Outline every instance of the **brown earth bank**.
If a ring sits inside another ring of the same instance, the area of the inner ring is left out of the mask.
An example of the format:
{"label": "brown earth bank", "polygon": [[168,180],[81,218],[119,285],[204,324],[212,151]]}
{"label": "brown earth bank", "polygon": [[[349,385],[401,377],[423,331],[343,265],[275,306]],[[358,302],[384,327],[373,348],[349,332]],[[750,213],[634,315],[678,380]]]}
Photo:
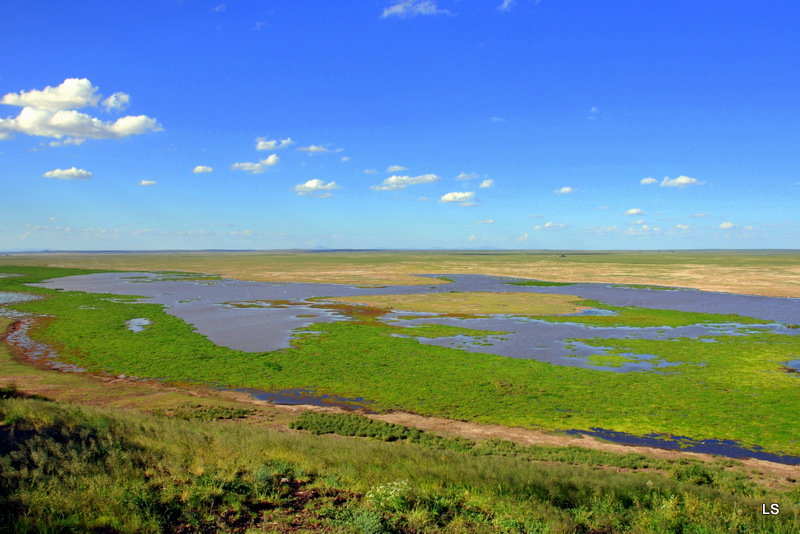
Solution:
{"label": "brown earth bank", "polygon": [[[288,424],[306,410],[333,413],[353,413],[342,408],[305,405],[281,405],[259,400],[246,393],[215,390],[190,384],[166,383],[154,380],[143,381],[122,376],[66,372],[53,369],[20,348],[8,343],[7,336],[19,321],[0,334],[0,387],[14,384],[22,394],[41,395],[58,402],[68,402],[105,408],[137,410],[148,412],[169,411],[177,406],[242,407],[255,408],[255,412],[244,418],[226,422],[230,424],[246,424],[289,432]],[[522,445],[573,446],[621,454],[630,453],[671,460],[690,458],[711,462],[719,458],[712,455],[610,443],[587,436],[574,436],[529,429],[508,427],[426,416],[400,411],[374,414],[358,412],[377,420],[409,427],[444,436],[456,436],[475,441],[494,439],[506,440]],[[752,459],[733,461],[738,465],[731,468],[740,470],[759,483],[777,489],[789,489],[800,482],[800,467]]]}
{"label": "brown earth bank", "polygon": [[216,274],[240,280],[289,282],[323,282],[372,285],[430,285],[433,281],[413,276],[417,274],[482,274],[566,282],[650,284],[743,294],[783,297],[800,297],[800,251],[718,251],[562,251],[358,251],[336,252],[217,252],[123,253],[58,253],[12,254],[0,256],[0,265],[25,265],[142,271],[166,270]]}

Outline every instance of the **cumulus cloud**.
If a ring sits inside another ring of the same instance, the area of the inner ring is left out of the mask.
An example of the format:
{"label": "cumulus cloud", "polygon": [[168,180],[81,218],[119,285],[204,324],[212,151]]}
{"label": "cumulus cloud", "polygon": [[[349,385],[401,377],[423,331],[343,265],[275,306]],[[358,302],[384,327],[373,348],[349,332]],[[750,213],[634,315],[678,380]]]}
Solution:
{"label": "cumulus cloud", "polygon": [[128,94],[120,92],[116,92],[104,100],[102,102],[103,107],[108,111],[114,110],[121,111],[125,109],[129,105],[130,101],[130,97]]}
{"label": "cumulus cloud", "polygon": [[700,182],[694,178],[691,178],[687,176],[680,176],[671,180],[668,176],[664,178],[660,185],[662,187],[676,187],[683,188],[690,185],[701,185],[701,182]]}
{"label": "cumulus cloud", "polygon": [[407,168],[403,166],[399,165],[390,165],[386,170],[386,172],[392,173],[397,172],[401,172],[407,170]]}
{"label": "cumulus cloud", "polygon": [[194,168],[192,172],[196,174],[203,173],[210,173],[213,171],[213,167],[203,165],[199,165]]}
{"label": "cumulus cloud", "polygon": [[689,225],[683,224],[676,224],[676,229],[687,231],[690,229]]}
{"label": "cumulus cloud", "polygon": [[737,225],[731,222],[724,222],[719,225],[720,230],[721,229],[731,229],[735,227]]}
{"label": "cumulus cloud", "polygon": [[644,211],[638,208],[632,208],[625,212],[624,215],[645,215]]}
{"label": "cumulus cloud", "polygon": [[492,219],[488,219],[486,220],[481,220],[476,222],[476,224],[494,224],[495,221]]}
{"label": "cumulus cloud", "polygon": [[648,185],[658,183],[658,179],[657,181],[656,179],[651,177],[643,178],[640,182],[641,185]]}
{"label": "cumulus cloud", "polygon": [[557,194],[569,194],[575,192],[575,189],[571,187],[567,187],[565,186],[555,190],[553,191]]}
{"label": "cumulus cloud", "polygon": [[267,167],[276,165],[279,161],[277,154],[273,154],[268,157],[259,161],[258,163],[248,162],[234,163],[231,167],[232,170],[240,170],[253,173],[254,174],[259,174],[266,171]]}
{"label": "cumulus cloud", "polygon": [[478,239],[476,235],[474,234],[473,234],[469,236],[469,240],[472,241],[474,241]]}
{"label": "cumulus cloud", "polygon": [[479,186],[479,188],[489,188],[493,186],[494,184],[494,180],[492,179],[485,179],[487,180],[483,180]]}
{"label": "cumulus cloud", "polygon": [[[332,181],[326,184],[323,180],[317,179],[313,179],[301,184],[296,185],[293,189],[299,196],[306,196],[324,191],[328,191],[339,188],[338,187],[335,182]],[[315,195],[322,198],[326,198],[332,195],[329,193]]]}
{"label": "cumulus cloud", "polygon": [[402,18],[419,15],[429,15],[449,13],[446,9],[439,9],[435,1],[431,0],[397,0],[394,4],[384,9],[381,16],[383,19],[392,16],[397,16]]}
{"label": "cumulus cloud", "polygon": [[261,137],[256,139],[256,150],[261,151],[273,150],[282,149],[294,143],[290,138],[279,140],[269,140],[263,137]]}
{"label": "cumulus cloud", "polygon": [[[86,107],[96,107],[102,97],[88,79],[70,78],[55,88],[49,86],[42,90],[23,91],[4,95],[0,100],[2,104],[23,107],[18,116],[0,119],[0,139],[9,139],[18,133],[29,135],[59,139],[66,137],[72,141],[63,144],[79,144],[78,139],[117,139],[162,129],[155,119],[143,115],[122,117],[114,121],[104,121],[77,110]],[[121,110],[131,101],[128,94],[117,92],[103,101],[103,106],[108,110]]]}
{"label": "cumulus cloud", "polygon": [[380,186],[370,186],[374,190],[384,191],[395,190],[401,190],[406,188],[407,186],[425,183],[431,183],[439,181],[440,179],[436,174],[426,174],[425,175],[413,176],[415,177],[404,175],[400,176],[394,175],[384,180]]}
{"label": "cumulus cloud", "polygon": [[148,180],[141,180],[139,183],[140,186],[151,186],[156,184],[157,183],[156,181]]}
{"label": "cumulus cloud", "polygon": [[444,195],[440,198],[439,202],[446,203],[460,202],[461,203],[472,203],[474,196],[474,192],[452,192]]}
{"label": "cumulus cloud", "polygon": [[92,173],[86,170],[73,167],[69,169],[57,169],[44,173],[43,176],[47,178],[53,178],[65,180],[86,180],[92,178]]}
{"label": "cumulus cloud", "polygon": [[96,107],[102,96],[95,94],[98,88],[93,86],[88,79],[69,78],[57,87],[46,86],[44,90],[21,91],[20,93],[8,93],[0,99],[1,104],[50,110],[54,111],[72,109],[78,109],[89,106]]}
{"label": "cumulus cloud", "polygon": [[550,221],[542,225],[538,225],[534,227],[534,230],[559,230],[564,228],[567,226],[563,223],[557,223]]}
{"label": "cumulus cloud", "polygon": [[528,240],[529,239],[529,235],[527,232],[518,238],[517,239],[518,242],[524,242]]}
{"label": "cumulus cloud", "polygon": [[330,151],[326,147],[318,145],[313,145],[313,144],[307,147],[298,147],[297,150],[306,152],[310,154],[315,153],[324,153]]}
{"label": "cumulus cloud", "polygon": [[347,156],[343,156],[339,159],[343,162],[346,162],[351,160],[351,158]]}
{"label": "cumulus cloud", "polygon": [[479,178],[479,175],[473,172],[474,173],[469,173],[461,172],[460,174],[456,176],[456,180],[467,180]]}

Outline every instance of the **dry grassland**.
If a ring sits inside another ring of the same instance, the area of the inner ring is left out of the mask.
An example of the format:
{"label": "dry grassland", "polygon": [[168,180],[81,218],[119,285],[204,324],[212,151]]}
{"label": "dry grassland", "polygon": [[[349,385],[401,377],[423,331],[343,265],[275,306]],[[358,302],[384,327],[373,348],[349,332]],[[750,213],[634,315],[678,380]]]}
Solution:
{"label": "dry grassland", "polygon": [[522,315],[558,315],[576,313],[586,308],[574,304],[580,297],[572,295],[555,295],[528,293],[459,292],[439,293],[427,295],[385,295],[333,298],[329,300],[362,304],[380,308],[392,308],[416,312],[427,312],[445,314],[464,314],[487,315],[499,314]]}
{"label": "dry grassland", "polygon": [[554,252],[476,251],[349,251],[345,252],[238,252],[72,253],[9,254],[0,257],[0,265],[23,265],[148,271],[164,270],[211,273],[242,280],[291,282],[322,282],[373,285],[428,285],[441,282],[413,276],[417,274],[485,274],[568,282],[651,284],[693,288],[702,290],[784,297],[800,297],[800,251],[598,252],[562,252],[563,256]]}

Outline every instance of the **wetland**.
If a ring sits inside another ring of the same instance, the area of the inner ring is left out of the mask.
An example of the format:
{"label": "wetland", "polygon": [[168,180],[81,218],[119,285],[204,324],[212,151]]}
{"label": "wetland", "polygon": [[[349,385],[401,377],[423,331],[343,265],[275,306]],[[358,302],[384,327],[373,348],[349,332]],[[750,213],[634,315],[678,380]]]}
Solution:
{"label": "wetland", "polygon": [[[30,338],[53,349],[60,363],[99,373],[199,384],[286,399],[326,398],[334,405],[352,400],[371,411],[402,410],[434,416],[555,431],[603,429],[625,436],[688,436],[697,442],[715,440],[784,457],[799,455],[795,417],[799,410],[796,373],[788,372],[800,351],[797,300],[649,287],[615,287],[611,284],[549,284],[545,280],[519,286],[520,278],[474,275],[427,275],[414,285],[279,283],[244,281],[195,274],[110,272],[6,267],[5,272],[21,275],[2,279],[3,290],[40,297],[8,306],[34,317],[27,331]],[[128,325],[147,324],[135,333]]]}

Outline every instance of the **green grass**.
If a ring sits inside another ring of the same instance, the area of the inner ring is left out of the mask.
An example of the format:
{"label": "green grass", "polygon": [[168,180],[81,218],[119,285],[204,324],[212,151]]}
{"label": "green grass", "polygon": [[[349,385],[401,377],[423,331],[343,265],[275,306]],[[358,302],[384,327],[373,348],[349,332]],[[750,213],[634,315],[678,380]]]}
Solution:
{"label": "green grass", "polygon": [[[535,447],[515,448],[512,443],[494,442],[463,451],[444,446],[286,433],[221,422],[188,421],[121,411],[112,412],[26,399],[0,399],[0,528],[0,532],[108,532],[131,533],[186,532],[270,532],[293,529],[305,532],[457,532],[556,533],[619,532],[790,533],[799,530],[798,491],[787,493],[734,482],[728,484],[719,466],[688,462],[656,465],[666,476],[634,459],[601,455],[558,459]],[[779,502],[782,514],[774,517],[760,515],[761,502]],[[593,467],[601,460],[636,466],[621,472]]]}
{"label": "green grass", "polygon": [[[25,288],[24,282],[79,272],[50,269],[3,268],[28,276],[0,279],[0,288],[38,292],[50,298],[14,306],[19,309],[58,317],[45,320],[31,334],[55,347],[64,360],[97,371],[179,381],[261,389],[306,388],[346,397],[362,397],[375,402],[374,409],[400,409],[430,415],[488,423],[559,430],[599,427],[641,435],[652,433],[683,435],[698,439],[733,439],[747,446],[759,445],[771,453],[800,454],[800,445],[796,440],[796,416],[800,409],[796,377],[783,371],[783,364],[800,353],[800,337],[765,334],[716,337],[716,344],[693,340],[590,340],[586,342],[611,347],[612,353],[654,354],[664,361],[685,363],[662,374],[650,372],[618,373],[552,365],[422,344],[412,338],[395,337],[390,334],[433,336],[471,335],[480,340],[490,333],[435,325],[412,328],[385,325],[378,320],[386,310],[340,305],[355,321],[316,324],[304,330],[321,332],[294,340],[292,349],[256,354],[216,346],[181,320],[165,313],[159,305],[132,303],[133,298]],[[570,321],[607,325],[670,326],[731,320],[744,323],[764,322],[744,318],[635,308],[616,308],[620,315],[571,317]],[[131,318],[148,318],[152,323],[144,332],[132,333],[123,324]]]}

